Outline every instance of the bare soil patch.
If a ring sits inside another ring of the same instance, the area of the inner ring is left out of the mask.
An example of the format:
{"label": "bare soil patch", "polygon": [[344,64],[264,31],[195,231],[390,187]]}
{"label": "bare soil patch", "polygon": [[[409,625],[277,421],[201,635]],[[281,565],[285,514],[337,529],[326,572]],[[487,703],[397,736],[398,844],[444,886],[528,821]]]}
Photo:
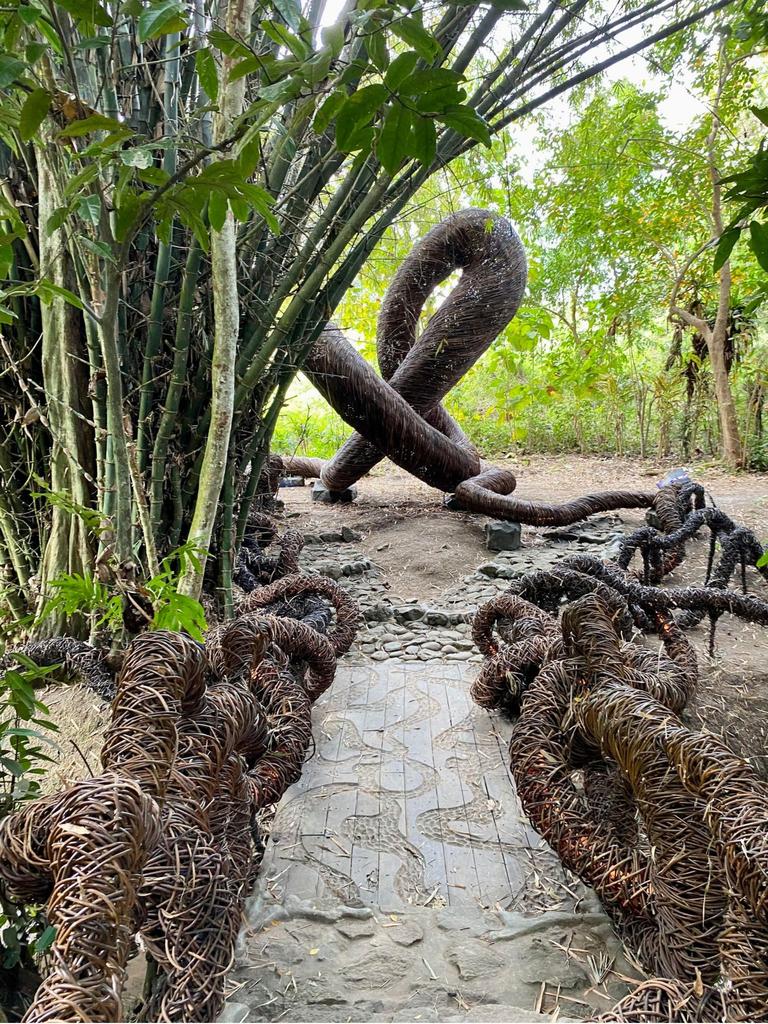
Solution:
{"label": "bare soil patch", "polygon": [[[395,592],[406,598],[429,599],[447,588],[487,558],[483,537],[485,517],[444,509],[441,494],[386,461],[358,485],[358,498],[350,505],[324,505],[311,502],[311,487],[281,489],[290,523],[306,531],[338,530],[344,524],[363,534],[360,546],[386,574]],[[708,656],[709,626],[707,620],[690,633],[699,656],[702,684],[687,713],[691,724],[722,736],[735,751],[748,758],[768,778],[768,749],[764,730],[768,705],[768,632],[726,616],[718,623],[715,657]],[[651,490],[673,466],[660,460],[555,456],[507,461],[517,472],[519,497],[558,501],[591,491],[615,489]],[[736,521],[751,528],[762,541],[768,540],[768,474],[733,474],[709,462],[689,465],[692,476],[706,487],[718,505]],[[668,578],[669,585],[703,583],[709,535],[690,543],[685,564]],[[628,532],[645,522],[643,511],[621,512],[622,528]],[[537,529],[523,529],[523,545],[538,546],[548,543]],[[765,585],[754,572],[749,574],[750,591],[767,597]]]}

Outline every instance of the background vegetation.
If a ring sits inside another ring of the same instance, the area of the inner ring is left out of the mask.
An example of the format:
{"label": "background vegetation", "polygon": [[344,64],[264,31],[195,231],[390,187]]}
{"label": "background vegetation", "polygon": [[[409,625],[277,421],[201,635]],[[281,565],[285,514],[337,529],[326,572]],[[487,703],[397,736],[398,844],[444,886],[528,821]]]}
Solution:
{"label": "background vegetation", "polygon": [[[719,235],[733,220],[746,230],[726,232],[726,245],[735,242],[729,260],[722,348],[739,440],[731,463],[759,470],[768,469],[768,446],[763,415],[768,369],[767,285],[768,247],[743,212],[743,191],[765,194],[765,172],[758,160],[768,120],[764,24],[759,18],[697,39],[691,36],[656,48],[645,62],[651,87],[624,79],[599,80],[573,91],[566,102],[501,135],[489,150],[477,150],[455,162],[417,194],[412,209],[388,231],[339,309],[337,317],[366,355],[375,361],[375,320],[379,302],[402,256],[444,213],[467,205],[486,206],[510,216],[522,235],[531,259],[530,293],[521,314],[449,398],[447,405],[486,455],[539,452],[718,458],[724,446],[712,365],[698,319],[715,326],[723,272],[716,264]],[[308,383],[297,383],[277,424],[275,450],[330,455],[347,433],[343,423],[314,396]],[[692,118],[682,125],[674,100],[683,100]],[[743,172],[738,184],[718,179],[741,171],[752,166],[752,180]]]}

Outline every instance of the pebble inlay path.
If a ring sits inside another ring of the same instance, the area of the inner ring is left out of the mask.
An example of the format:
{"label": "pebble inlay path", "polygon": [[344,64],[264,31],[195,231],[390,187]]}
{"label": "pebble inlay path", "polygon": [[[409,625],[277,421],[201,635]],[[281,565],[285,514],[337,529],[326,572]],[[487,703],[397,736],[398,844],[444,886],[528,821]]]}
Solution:
{"label": "pebble inlay path", "polygon": [[[470,640],[467,611],[507,581],[478,571],[431,611],[391,599],[371,562],[345,574],[341,566],[368,561],[345,544],[328,543],[324,548],[307,545],[304,566],[339,576],[361,600],[368,622],[350,656],[340,663],[335,683],[313,708],[316,748],[299,781],[286,793],[278,809],[230,979],[229,1000],[221,1020],[352,1021],[517,1021],[590,1017],[606,1009],[625,992],[630,968],[606,918],[588,892],[561,871],[558,861],[524,821],[507,766],[509,723],[474,706],[468,694],[478,658]],[[378,620],[376,605],[387,607],[387,620]],[[494,563],[508,568],[511,555]]]}

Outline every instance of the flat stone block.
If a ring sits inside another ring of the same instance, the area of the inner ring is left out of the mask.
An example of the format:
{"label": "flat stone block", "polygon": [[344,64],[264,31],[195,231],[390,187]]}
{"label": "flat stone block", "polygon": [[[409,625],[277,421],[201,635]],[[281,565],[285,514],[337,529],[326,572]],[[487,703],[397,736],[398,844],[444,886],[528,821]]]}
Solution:
{"label": "flat stone block", "polygon": [[519,523],[507,521],[494,521],[486,524],[484,528],[487,549],[493,551],[511,551],[518,550],[521,546],[521,527]]}
{"label": "flat stone block", "polygon": [[299,476],[289,476],[281,479],[279,483],[279,487],[301,487],[305,486],[305,481],[303,477]]}
{"label": "flat stone block", "polygon": [[334,504],[338,503],[342,504],[351,503],[357,496],[357,490],[354,486],[340,491],[332,491],[323,485],[320,481],[316,481],[313,485],[311,495],[313,501],[330,504]]}

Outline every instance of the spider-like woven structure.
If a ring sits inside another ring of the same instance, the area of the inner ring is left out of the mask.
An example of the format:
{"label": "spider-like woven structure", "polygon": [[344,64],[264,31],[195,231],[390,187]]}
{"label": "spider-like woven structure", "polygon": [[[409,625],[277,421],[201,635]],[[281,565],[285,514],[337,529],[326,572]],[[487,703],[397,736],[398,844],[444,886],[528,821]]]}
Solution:
{"label": "spider-like woven structure", "polygon": [[[26,806],[0,823],[0,879],[10,899],[45,904],[48,921],[57,930],[49,955],[51,966],[23,1020],[32,1021],[111,1021],[124,1019],[121,997],[126,967],[139,935],[154,964],[154,976],[140,1017],[160,1021],[215,1020],[224,1004],[224,977],[231,963],[244,898],[250,892],[260,860],[256,812],[276,801],[299,776],[311,739],[311,704],[333,681],[337,658],[350,648],[360,619],[354,603],[333,580],[293,574],[248,595],[234,619],[210,630],[203,645],[177,632],[144,632],[133,641],[124,656],[102,753],[102,774]],[[316,603],[324,605],[327,613],[318,620]],[[301,615],[307,601],[313,610]]]}
{"label": "spider-like woven structure", "polygon": [[[608,1021],[655,1021],[764,1020],[768,1012],[768,787],[751,767],[710,734],[692,731],[679,717],[697,685],[697,659],[682,629],[693,616],[731,614],[763,625],[768,624],[768,602],[724,588],[730,576],[719,586],[660,589],[644,584],[623,567],[577,555],[553,570],[528,574],[478,611],[473,627],[475,641],[486,660],[471,692],[479,704],[518,716],[509,749],[513,776],[525,812],[568,869],[593,888],[623,937],[655,979],[644,983],[601,1019]],[[681,560],[680,545],[707,521],[698,514],[695,489],[666,491],[661,518],[672,542],[657,543],[656,531],[631,536],[619,561],[638,547],[654,553],[643,568],[670,571]],[[637,640],[637,628],[654,631],[662,644],[658,653]],[[721,519],[717,528],[726,540],[738,531]],[[746,558],[751,562],[763,552],[750,542]]]}
{"label": "spider-like woven structure", "polygon": [[[616,491],[591,494],[558,504],[515,499],[516,477],[511,471],[483,463],[477,450],[440,402],[514,318],[523,296],[527,274],[525,251],[512,225],[504,218],[483,209],[467,209],[448,216],[419,242],[398,269],[381,304],[377,332],[378,376],[336,326],[329,323],[310,353],[303,370],[332,407],[356,431],[329,462],[305,457],[282,457],[284,472],[305,477],[319,477],[330,492],[344,492],[386,457],[430,485],[453,494],[450,506],[539,526],[567,525],[595,513],[621,508],[652,506],[655,494],[647,492]],[[417,338],[420,311],[435,288],[459,268],[460,280]]]}

